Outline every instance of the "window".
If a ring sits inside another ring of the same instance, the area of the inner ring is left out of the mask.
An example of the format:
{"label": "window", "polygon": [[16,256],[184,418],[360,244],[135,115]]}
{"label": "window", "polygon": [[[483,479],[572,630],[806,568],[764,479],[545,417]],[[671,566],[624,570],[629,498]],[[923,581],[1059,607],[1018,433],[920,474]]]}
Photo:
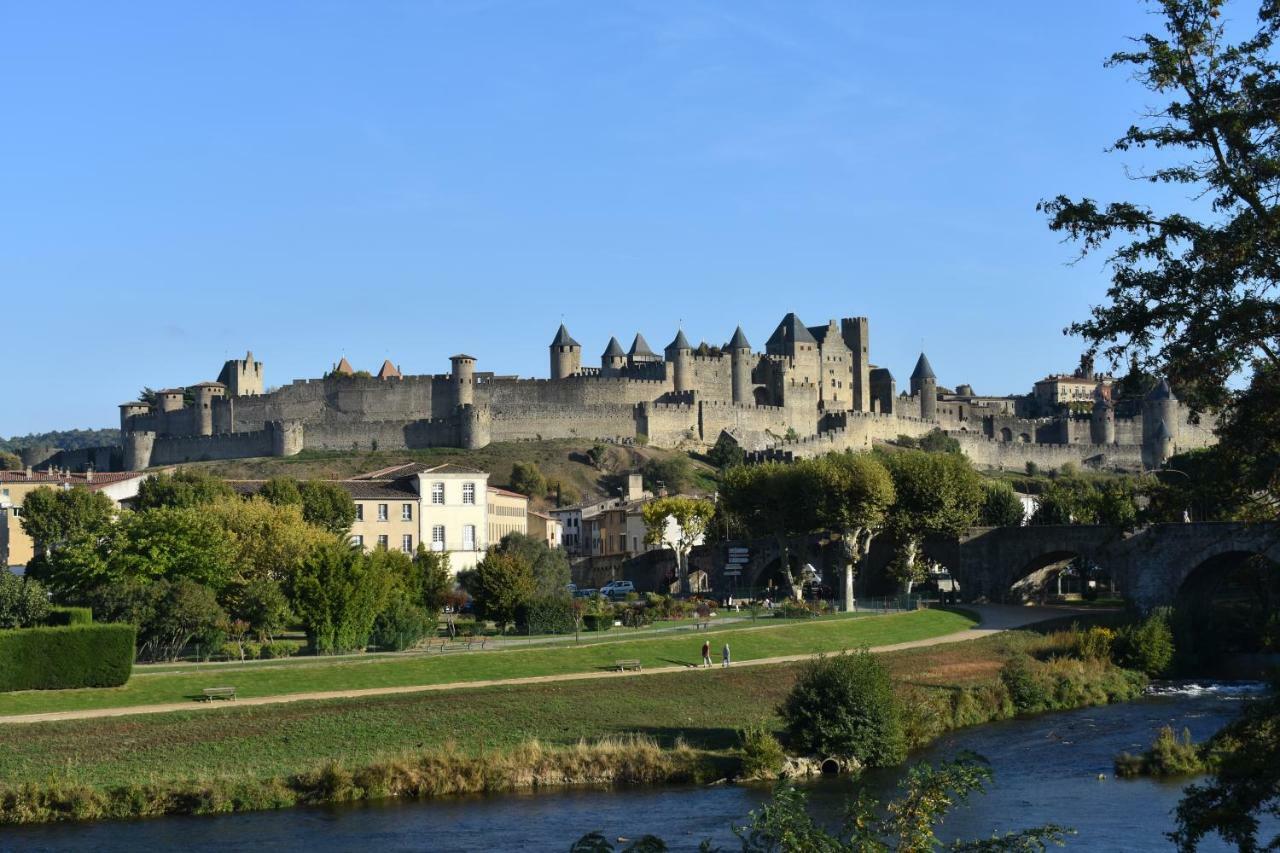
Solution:
{"label": "window", "polygon": [[356,546],[362,548],[364,543],[362,535],[353,535],[352,538],[352,543]]}
{"label": "window", "polygon": [[364,509],[363,504],[357,503],[355,509],[356,509],[355,518],[356,521],[364,521]]}
{"label": "window", "polygon": [[413,518],[413,503],[402,503],[402,520],[407,521],[411,521]]}
{"label": "window", "polygon": [[412,553],[413,549],[413,538],[411,534],[404,534],[402,537],[402,543],[401,548],[404,553]]}
{"label": "window", "polygon": [[463,484],[463,503],[474,505],[476,502],[476,488],[474,483],[469,482]]}
{"label": "window", "polygon": [[475,526],[471,525],[464,525],[463,530],[463,550],[475,550],[476,545]]}
{"label": "window", "polygon": [[444,482],[434,482],[431,487],[431,503],[437,505],[442,505],[445,503],[444,494]]}
{"label": "window", "polygon": [[443,525],[436,525],[432,527],[431,535],[432,539],[431,546],[431,550],[439,552],[445,550],[445,529]]}
{"label": "window", "polygon": [[384,522],[388,521],[388,504],[382,503],[377,504],[377,520],[380,522]]}
{"label": "window", "polygon": [[377,541],[377,545],[379,549],[384,550],[388,549],[389,541],[387,535],[383,534],[378,536]]}

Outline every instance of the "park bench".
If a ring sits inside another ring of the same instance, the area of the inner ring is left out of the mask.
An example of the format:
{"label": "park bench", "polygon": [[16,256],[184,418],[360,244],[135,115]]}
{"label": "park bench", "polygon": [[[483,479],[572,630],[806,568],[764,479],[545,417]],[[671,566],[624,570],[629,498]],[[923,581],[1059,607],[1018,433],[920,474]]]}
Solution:
{"label": "park bench", "polygon": [[709,629],[710,621],[706,619],[701,619],[696,621],[695,622],[695,630],[704,630]]}
{"label": "park bench", "polygon": [[487,641],[487,636],[481,636],[479,637],[467,637],[465,643],[465,648],[470,651],[474,646],[478,646],[482,650],[484,649]]}
{"label": "park bench", "polygon": [[628,660],[618,660],[614,662],[614,666],[617,671],[623,672],[631,668],[637,671],[642,671],[642,666],[639,660],[630,659]]}
{"label": "park bench", "polygon": [[216,699],[236,700],[236,688],[232,686],[224,686],[220,687],[204,688],[202,691],[202,701],[211,702]]}

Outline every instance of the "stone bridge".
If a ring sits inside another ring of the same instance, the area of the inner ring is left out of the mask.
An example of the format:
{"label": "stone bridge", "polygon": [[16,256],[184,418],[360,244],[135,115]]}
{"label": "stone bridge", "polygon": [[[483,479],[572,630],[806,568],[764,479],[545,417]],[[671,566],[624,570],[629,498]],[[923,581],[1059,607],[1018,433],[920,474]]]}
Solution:
{"label": "stone bridge", "polygon": [[1107,526],[1079,525],[976,528],[950,548],[943,546],[933,555],[951,569],[965,600],[1008,601],[1015,583],[1037,571],[1077,556],[1108,570],[1126,599],[1143,611],[1171,603],[1192,574],[1226,570],[1240,558],[1258,554],[1280,563],[1280,523],[1201,522],[1178,524],[1156,524],[1131,532]]}

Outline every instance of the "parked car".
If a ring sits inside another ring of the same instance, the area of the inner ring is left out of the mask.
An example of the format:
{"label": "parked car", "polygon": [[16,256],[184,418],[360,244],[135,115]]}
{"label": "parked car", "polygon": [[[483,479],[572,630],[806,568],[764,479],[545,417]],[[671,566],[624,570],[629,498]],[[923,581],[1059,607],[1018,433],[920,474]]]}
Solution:
{"label": "parked car", "polygon": [[605,585],[600,591],[605,596],[615,600],[625,598],[627,595],[635,592],[635,587],[633,582],[629,581],[617,581],[615,580]]}
{"label": "parked car", "polygon": [[576,589],[573,593],[574,597],[589,599],[593,598],[600,594],[600,590],[593,588]]}

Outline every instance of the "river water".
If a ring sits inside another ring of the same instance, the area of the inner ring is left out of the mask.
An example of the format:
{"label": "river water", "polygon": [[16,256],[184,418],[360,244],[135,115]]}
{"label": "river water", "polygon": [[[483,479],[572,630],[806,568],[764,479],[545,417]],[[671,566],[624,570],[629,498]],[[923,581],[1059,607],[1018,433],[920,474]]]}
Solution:
{"label": "river water", "polygon": [[[647,832],[662,835],[673,850],[695,850],[700,839],[709,838],[729,851],[737,847],[731,828],[769,797],[768,786],[719,785],[564,791],[534,794],[462,797],[424,802],[389,801],[331,808],[308,808],[212,817],[174,817],[126,822],[47,825],[0,830],[0,851],[46,851],[65,850],[130,851],[198,848],[225,851],[351,851],[466,851],[565,851],[576,838],[591,830],[602,830],[611,838],[634,838]],[[1112,777],[1112,759],[1120,751],[1137,752],[1147,747],[1162,724],[1189,729],[1196,740],[1205,739],[1236,714],[1253,687],[1184,686],[1166,688],[1142,701],[992,724],[953,733],[911,759],[938,762],[967,749],[987,757],[995,773],[995,785],[947,818],[947,838],[973,838],[1054,821],[1078,829],[1067,849],[1095,851],[1171,850],[1163,834],[1174,826],[1171,814],[1187,781],[1118,780]],[[871,773],[859,780],[825,779],[807,786],[812,810],[835,823],[856,785],[869,785],[874,794],[891,797],[900,777],[898,771]],[[1227,850],[1226,846],[1211,842],[1203,850]]]}

